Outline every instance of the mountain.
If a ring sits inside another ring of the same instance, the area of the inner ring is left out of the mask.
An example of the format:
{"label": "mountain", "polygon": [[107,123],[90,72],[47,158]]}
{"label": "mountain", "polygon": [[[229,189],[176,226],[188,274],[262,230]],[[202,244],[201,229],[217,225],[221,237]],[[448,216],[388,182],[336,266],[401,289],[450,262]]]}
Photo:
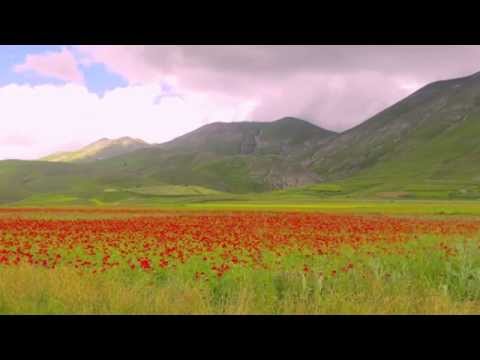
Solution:
{"label": "mountain", "polygon": [[136,150],[114,154],[115,145],[124,142],[104,139],[85,148],[62,156],[54,155],[40,161],[0,161],[0,203],[36,198],[40,203],[47,202],[43,196],[49,195],[48,202],[52,201],[52,196],[58,201],[74,198],[116,199],[155,196],[175,188],[175,193],[191,193],[214,194],[219,192],[238,193],[261,192],[274,189],[311,184],[319,180],[318,176],[302,163],[302,159],[337,134],[297,118],[286,118],[268,123],[220,123],[210,124],[164,144],[150,145],[141,142]]}
{"label": "mountain", "polygon": [[150,147],[151,145],[139,139],[135,139],[128,137],[121,137],[123,138],[113,139],[103,138],[76,151],[68,152],[60,152],[45,157],[39,160],[55,162],[88,162],[111,158],[112,157],[128,153],[141,149]]}
{"label": "mountain", "polygon": [[165,150],[205,152],[209,152],[224,155],[276,154],[289,156],[296,150],[317,146],[326,140],[333,137],[336,133],[321,128],[299,118],[286,117],[273,122],[253,122],[211,123],[162,145],[159,147]]}
{"label": "mountain", "polygon": [[[212,123],[161,145],[151,145],[135,140],[117,148],[113,141],[105,139],[64,157],[70,163],[37,161],[0,161],[0,202],[15,201],[43,194],[58,196],[56,202],[66,198],[125,199],[155,197],[172,191],[176,194],[256,193],[297,187],[288,193],[322,196],[386,196],[480,198],[480,92],[480,72],[467,77],[435,82],[424,87],[357,126],[340,134],[325,130],[301,119],[285,118],[272,122]],[[58,161],[59,156],[47,158]]]}
{"label": "mountain", "polygon": [[304,120],[293,118],[284,118],[270,123],[243,122],[239,123],[217,123],[209,124],[164,144],[116,157],[102,162],[99,166],[117,169],[116,176],[122,178],[124,174],[134,174],[161,182],[177,185],[196,185],[222,191],[239,193],[246,192],[264,191],[292,186],[300,186],[317,182],[320,178],[301,162],[305,155],[338,134],[320,128]]}
{"label": "mountain", "polygon": [[470,76],[431,83],[361,124],[330,140],[318,149],[311,158],[311,168],[326,181],[336,181],[344,179],[353,179],[375,183],[398,190],[400,184],[455,182],[478,183],[480,179],[480,140],[480,72]]}

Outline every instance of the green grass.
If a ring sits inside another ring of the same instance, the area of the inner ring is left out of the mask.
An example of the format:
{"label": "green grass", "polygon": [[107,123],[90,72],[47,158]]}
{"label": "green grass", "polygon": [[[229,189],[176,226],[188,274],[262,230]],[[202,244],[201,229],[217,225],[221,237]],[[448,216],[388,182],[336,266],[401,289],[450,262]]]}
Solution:
{"label": "green grass", "polygon": [[[402,198],[386,199],[371,198],[364,199],[311,195],[310,191],[294,191],[239,195],[224,193],[211,192],[207,189],[195,187],[173,187],[173,194],[168,192],[161,196],[164,187],[154,188],[141,189],[139,193],[123,190],[103,192],[82,198],[64,194],[48,194],[32,196],[22,201],[0,205],[0,207],[83,207],[88,208],[92,207],[107,208],[111,207],[122,208],[146,208],[162,210],[175,209],[189,211],[222,211],[226,210],[285,211],[308,211],[346,213],[422,215],[480,216],[480,201],[473,199],[450,200],[443,198],[435,200],[409,199]],[[157,195],[151,193],[159,189]]]}
{"label": "green grass", "polygon": [[221,195],[222,193],[218,191],[213,190],[198,186],[190,186],[168,185],[158,185],[160,186],[155,186],[134,188],[126,189],[126,191],[137,194],[149,195],[160,196],[192,196],[205,195]]}
{"label": "green grass", "polygon": [[336,200],[316,202],[283,202],[269,201],[261,202],[257,201],[245,202],[224,202],[197,204],[187,204],[186,207],[194,209],[203,210],[217,209],[220,210],[232,209],[243,210],[254,210],[305,211],[328,212],[342,213],[387,214],[410,215],[460,215],[464,216],[468,215],[475,216],[480,215],[480,203],[475,201],[430,201],[408,200],[384,201],[374,200],[366,201]]}
{"label": "green grass", "polygon": [[[197,271],[209,271],[204,262],[194,257],[175,269],[150,272],[114,269],[104,274],[81,274],[71,267],[65,265],[53,270],[27,266],[13,267],[0,267],[0,313],[9,314],[416,314],[480,314],[480,243],[477,237],[466,239],[455,236],[444,238],[427,235],[405,243],[377,246],[365,245],[355,250],[346,245],[337,252],[314,257],[294,251],[280,259],[265,250],[261,256],[269,268],[239,266],[228,272],[221,279],[210,275],[208,281],[194,279]],[[444,219],[469,216],[477,218],[480,214],[480,201],[426,201],[410,200],[388,201],[358,201],[340,200],[317,203],[293,203],[263,202],[255,201],[208,203],[199,204],[174,202],[168,205],[154,205],[149,209],[155,211],[192,211],[197,212],[234,210],[267,211],[310,211],[332,213],[394,214],[405,216],[434,216]],[[438,247],[441,241],[457,251],[456,256],[448,256]],[[84,218],[77,214],[66,214],[60,219],[71,220]],[[95,208],[87,205],[86,209],[105,209],[110,205],[99,202]],[[348,263],[354,263],[354,270],[347,272],[340,271]],[[31,214],[35,218],[52,217],[39,211]],[[100,214],[85,214],[85,218],[102,218]],[[306,263],[312,271],[308,273],[299,270]],[[337,270],[337,277],[328,276],[332,270]],[[109,219],[117,215],[105,214]]]}
{"label": "green grass", "polygon": [[[104,274],[82,275],[68,267],[49,270],[28,267],[0,268],[2,279],[0,283],[0,313],[7,314],[229,314],[434,314],[439,313],[480,314],[480,252],[478,242],[452,238],[447,243],[458,251],[457,256],[446,257],[438,248],[439,239],[432,237],[424,237],[401,246],[409,255],[399,255],[396,251],[399,245],[387,247],[391,253],[368,254],[372,249],[365,247],[357,251],[347,248],[342,249],[339,254],[307,258],[294,252],[271,270],[266,270],[241,267],[233,269],[221,278],[213,277],[208,281],[194,279],[193,274],[202,268],[199,261],[191,260],[173,271],[160,270],[153,273],[138,271],[112,271]],[[307,273],[293,270],[307,262],[314,272]],[[339,271],[341,267],[350,262],[354,264],[354,270],[347,272]],[[336,277],[328,276],[334,268],[339,272]],[[274,262],[275,257],[264,254],[265,259]]]}

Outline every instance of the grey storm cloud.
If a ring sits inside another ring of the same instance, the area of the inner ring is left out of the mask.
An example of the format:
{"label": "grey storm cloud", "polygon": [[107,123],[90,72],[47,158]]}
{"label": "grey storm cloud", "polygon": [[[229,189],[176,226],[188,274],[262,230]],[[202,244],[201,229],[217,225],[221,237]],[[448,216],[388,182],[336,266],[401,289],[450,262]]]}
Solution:
{"label": "grey storm cloud", "polygon": [[428,83],[439,80],[469,75],[480,70],[480,46],[423,46],[419,45],[389,46],[384,45],[372,46],[353,45],[349,46],[278,46],[274,45],[256,46],[243,45],[227,46],[188,45],[184,46],[144,46],[140,53],[144,62],[153,68],[178,76],[184,86],[200,91],[225,94],[236,97],[257,100],[259,104],[250,117],[256,121],[270,121],[281,116],[299,116],[332,130],[344,130],[358,124]]}

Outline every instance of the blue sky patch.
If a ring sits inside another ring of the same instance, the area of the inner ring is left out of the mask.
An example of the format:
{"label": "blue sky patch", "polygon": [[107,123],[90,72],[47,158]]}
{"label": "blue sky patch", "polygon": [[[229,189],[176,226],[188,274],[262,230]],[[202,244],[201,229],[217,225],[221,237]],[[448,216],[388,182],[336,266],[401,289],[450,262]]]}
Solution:
{"label": "blue sky patch", "polygon": [[35,54],[55,51],[56,52],[61,50],[62,46],[48,46],[34,45],[28,46],[6,45],[0,45],[0,86],[4,86],[13,83],[22,85],[26,84],[33,85],[38,85],[46,83],[53,84],[63,84],[64,82],[59,80],[43,78],[29,72],[21,73],[16,73],[13,66],[23,63],[28,54]]}
{"label": "blue sky patch", "polygon": [[84,75],[86,85],[89,91],[98,94],[99,96],[103,96],[105,92],[119,87],[126,87],[129,83],[121,77],[115,74],[108,71],[103,64],[94,63],[88,66],[80,65],[80,68]]}
{"label": "blue sky patch", "polygon": [[[33,45],[29,46],[5,45],[0,45],[0,86],[5,86],[9,84],[30,85],[34,86],[38,85],[47,84],[61,85],[66,83],[63,80],[41,76],[31,72],[26,72],[18,73],[14,71],[15,65],[22,64],[25,60],[27,55],[32,54],[43,54],[49,52],[60,52],[64,46],[53,46]],[[119,87],[123,87],[129,84],[121,77],[108,71],[103,64],[92,64],[88,66],[79,65],[79,69],[84,75],[86,86],[90,92],[93,92],[102,97],[106,91]],[[72,54],[77,55],[72,50]]]}

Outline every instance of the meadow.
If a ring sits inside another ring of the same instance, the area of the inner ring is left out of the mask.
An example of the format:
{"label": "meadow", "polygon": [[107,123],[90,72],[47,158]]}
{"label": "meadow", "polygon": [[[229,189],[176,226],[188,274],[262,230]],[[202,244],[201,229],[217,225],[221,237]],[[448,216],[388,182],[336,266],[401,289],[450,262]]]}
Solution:
{"label": "meadow", "polygon": [[433,314],[480,313],[480,223],[473,205],[469,215],[441,212],[442,204],[401,202],[395,208],[389,203],[341,203],[306,207],[301,211],[289,207],[247,206],[212,205],[198,209],[193,206],[160,209],[135,207],[129,208],[86,207],[80,208],[0,208],[0,313],[5,314]]}

